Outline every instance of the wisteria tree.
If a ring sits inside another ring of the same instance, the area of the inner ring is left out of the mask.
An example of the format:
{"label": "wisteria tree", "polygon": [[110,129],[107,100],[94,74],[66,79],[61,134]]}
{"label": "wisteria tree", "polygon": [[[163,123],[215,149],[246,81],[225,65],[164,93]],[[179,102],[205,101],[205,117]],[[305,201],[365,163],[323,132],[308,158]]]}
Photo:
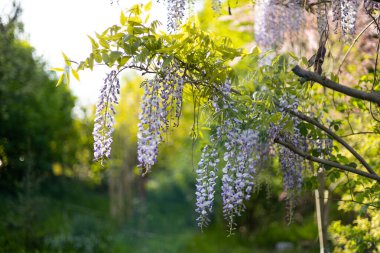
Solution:
{"label": "wisteria tree", "polygon": [[[105,64],[111,69],[100,92],[94,128],[94,158],[104,165],[111,154],[113,125],[116,112],[120,87],[119,76],[125,70],[131,69],[139,71],[146,79],[140,84],[144,92],[141,102],[138,130],[138,146],[137,155],[142,175],[150,173],[159,156],[158,151],[170,129],[179,125],[185,95],[194,105],[194,123],[192,135],[197,139],[202,125],[208,128],[209,142],[203,149],[196,173],[196,207],[198,225],[203,228],[209,224],[214,202],[216,187],[220,185],[224,216],[231,234],[236,226],[236,218],[245,210],[245,202],[249,200],[258,183],[257,176],[278,161],[289,212],[296,206],[298,193],[305,187],[305,179],[312,183],[308,190],[316,190],[318,211],[320,215],[320,238],[322,252],[326,246],[327,199],[331,200],[326,190],[332,191],[339,185],[341,209],[354,210],[364,207],[360,220],[366,219],[368,228],[364,229],[366,240],[353,246],[348,243],[354,236],[343,235],[341,224],[335,223],[330,232],[335,236],[345,238],[345,242],[336,243],[337,252],[366,251],[379,252],[380,162],[379,158],[380,138],[380,88],[377,72],[379,43],[378,8],[377,2],[369,0],[362,2],[357,0],[305,1],[257,0],[255,4],[255,39],[257,46],[249,50],[234,47],[229,39],[202,30],[193,22],[184,20],[192,1],[178,0],[167,0],[169,34],[159,30],[160,21],[150,21],[148,15],[152,3],[135,6],[120,16],[120,24],[110,27],[90,40],[92,45],[92,53],[84,61],[76,62],[64,55],[65,63],[59,83],[70,80],[70,74],[77,78],[79,70],[92,69],[99,64]],[[308,61],[305,55],[298,55],[289,51],[281,53],[280,47],[295,33],[303,33],[307,16],[317,16],[318,46],[314,54]],[[366,58],[372,65],[364,71],[350,72],[343,66],[353,47],[362,38],[375,43],[375,47]],[[332,41],[337,41],[349,46],[335,58],[330,55],[335,53]],[[356,23],[361,14],[366,22],[361,32],[356,33]],[[363,140],[348,142],[350,136],[365,138],[371,145],[366,145]],[[221,10],[224,4],[216,0],[212,3],[216,12]],[[343,85],[338,80],[356,81],[355,85]],[[371,38],[364,36],[371,28],[375,35]],[[337,58],[340,65],[332,64]]]}

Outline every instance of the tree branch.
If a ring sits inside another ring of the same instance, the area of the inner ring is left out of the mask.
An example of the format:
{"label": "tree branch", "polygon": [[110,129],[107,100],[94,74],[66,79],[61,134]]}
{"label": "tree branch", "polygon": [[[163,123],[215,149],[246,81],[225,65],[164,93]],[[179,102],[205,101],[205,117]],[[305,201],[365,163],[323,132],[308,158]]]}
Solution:
{"label": "tree branch", "polygon": [[319,122],[298,111],[294,111],[286,108],[284,108],[287,112],[317,127],[326,133],[345,147],[362,165],[366,168],[369,173],[376,175],[376,174],[369,164],[367,163],[363,157],[359,155],[353,147],[352,147],[344,140],[336,134],[330,129],[325,126]]}
{"label": "tree branch", "polygon": [[367,92],[355,89],[342,85],[331,80],[325,77],[319,75],[315,73],[301,68],[297,65],[292,69],[292,70],[294,74],[295,74],[303,79],[302,82],[309,81],[313,81],[318,83],[325,87],[329,88],[352,97],[376,103],[380,106],[380,95],[379,93],[371,92]]}
{"label": "tree branch", "polygon": [[344,138],[356,135],[360,135],[373,134],[380,134],[380,133],[379,133],[372,131],[365,131],[361,132],[354,132],[350,134],[341,135],[341,136],[339,137]]}
{"label": "tree branch", "polygon": [[274,142],[279,144],[289,149],[293,152],[303,157],[308,160],[322,164],[337,168],[346,171],[368,178],[373,179],[380,183],[380,177],[377,175],[371,174],[354,168],[349,166],[343,165],[339,163],[324,159],[315,157],[299,149],[293,145],[289,143],[278,138],[275,138]]}

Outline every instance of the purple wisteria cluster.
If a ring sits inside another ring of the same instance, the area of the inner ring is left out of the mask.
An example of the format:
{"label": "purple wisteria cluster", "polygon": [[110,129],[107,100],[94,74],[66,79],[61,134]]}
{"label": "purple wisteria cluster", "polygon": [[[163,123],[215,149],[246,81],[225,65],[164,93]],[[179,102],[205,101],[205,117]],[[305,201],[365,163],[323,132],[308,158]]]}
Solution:
{"label": "purple wisteria cluster", "polygon": [[[157,73],[154,78],[146,81],[143,84],[144,93],[142,97],[141,106],[141,111],[139,115],[140,122],[138,125],[138,155],[139,167],[143,169],[144,173],[150,172],[151,168],[157,161],[158,149],[159,144],[163,141],[163,136],[167,131],[170,125],[170,120],[174,119],[177,123],[181,114],[182,102],[182,97],[185,80],[183,76],[183,70],[179,68],[178,64],[174,64],[166,68],[162,69],[161,73]],[[178,123],[173,124],[178,126]]]}
{"label": "purple wisteria cluster", "polygon": [[359,4],[358,0],[333,0],[332,4],[333,18],[333,22],[336,22],[335,30],[336,32],[339,25],[341,26],[343,35],[354,35],[355,33],[355,29],[356,17],[358,12]]}
{"label": "purple wisteria cluster", "polygon": [[157,159],[158,150],[158,146],[161,140],[161,127],[162,117],[166,116],[164,111],[162,109],[162,105],[161,98],[159,95],[160,84],[157,80],[153,79],[145,82],[143,86],[144,94],[142,98],[141,107],[141,112],[139,116],[138,133],[137,137],[138,139],[138,147],[137,149],[139,165],[148,172],[155,163]]}
{"label": "purple wisteria cluster", "polygon": [[319,138],[315,140],[311,140],[309,143],[309,149],[312,150],[312,149],[316,151],[319,155],[317,156],[320,158],[325,158],[329,159],[330,155],[331,156],[333,149],[333,143],[332,139],[327,138],[325,139],[321,139]]}
{"label": "purple wisteria cluster", "polygon": [[224,160],[226,163],[223,169],[222,186],[223,213],[231,232],[235,225],[234,220],[234,216],[240,216],[242,211],[245,209],[244,200],[249,200],[253,190],[254,180],[254,176],[256,172],[256,164],[258,157],[255,149],[258,145],[258,132],[251,129],[244,130],[235,124],[227,123],[227,125],[231,124],[226,134]]}
{"label": "purple wisteria cluster", "polygon": [[[199,215],[197,220],[200,227],[203,227],[208,224],[213,202],[216,182],[216,172],[219,161],[218,154],[222,154],[223,162],[221,185],[221,194],[223,206],[223,215],[228,224],[231,233],[235,226],[235,217],[240,215],[245,208],[244,201],[248,200],[253,192],[257,163],[260,156],[260,150],[259,135],[258,131],[246,127],[245,123],[234,115],[237,113],[237,107],[235,103],[231,98],[231,80],[227,79],[219,85],[213,85],[218,88],[210,101],[213,111],[217,113],[221,112],[226,118],[216,129],[216,132],[211,136],[210,140],[213,146],[207,146],[203,149],[201,161],[199,162],[197,172],[197,188],[196,199],[197,206],[196,211]],[[220,152],[216,151],[216,147],[221,148]]]}
{"label": "purple wisteria cluster", "polygon": [[228,108],[233,110],[237,109],[232,106],[234,102],[231,100],[229,98],[231,94],[231,84],[232,86],[231,80],[227,79],[226,81],[221,84],[219,88],[219,93],[221,94],[215,93],[212,98],[211,105],[216,113]]}
{"label": "purple wisteria cluster", "polygon": [[185,15],[186,7],[186,0],[167,0],[167,10],[168,14],[167,25],[168,31],[175,32],[179,27],[182,23]]}
{"label": "purple wisteria cluster", "polygon": [[197,175],[196,194],[196,211],[198,215],[197,221],[200,228],[207,226],[210,220],[209,216],[212,212],[215,190],[216,181],[217,177],[217,166],[219,162],[218,151],[213,147],[206,145],[203,149],[201,159],[198,164],[198,168],[196,171]]}
{"label": "purple wisteria cluster", "polygon": [[[283,177],[283,188],[287,195],[286,198],[290,213],[294,207],[294,199],[302,187],[303,180],[304,162],[304,158],[296,154],[286,147],[282,146],[279,149],[279,157],[282,175]],[[287,115],[293,122],[293,129],[292,133],[282,131],[280,135],[280,130],[275,131],[277,135],[276,137],[300,149],[305,152],[309,151],[306,139],[302,136],[298,127],[299,123],[300,123],[299,119],[295,117],[288,113],[289,110],[294,111],[298,111],[299,102],[295,96],[288,97],[284,96],[279,99],[280,106],[282,113],[282,118],[285,118]]]}
{"label": "purple wisteria cluster", "polygon": [[117,113],[114,106],[118,104],[118,99],[120,92],[120,83],[117,77],[116,71],[111,71],[104,80],[104,84],[101,89],[96,108],[95,122],[93,131],[94,145],[94,160],[98,161],[101,160],[103,166],[103,160],[106,158],[110,158],[111,150],[113,128],[114,122],[114,115]]}
{"label": "purple wisteria cluster", "polygon": [[226,120],[222,125],[218,127],[216,133],[211,138],[211,143],[213,143],[214,147],[207,146],[203,149],[201,161],[199,162],[197,172],[197,186],[196,199],[197,206],[196,211],[199,215],[197,219],[199,227],[203,227],[209,223],[209,216],[212,210],[216,182],[217,176],[216,177],[217,166],[219,162],[218,153],[216,149],[217,143],[223,142],[224,154],[223,152],[224,167],[222,168],[221,193],[223,204],[223,213],[231,233],[235,226],[235,217],[240,215],[245,208],[244,201],[249,200],[253,190],[256,171],[256,165],[259,158],[259,148],[258,131],[251,129],[242,129],[243,123],[236,118],[232,120]]}
{"label": "purple wisteria cluster", "polygon": [[304,18],[302,6],[302,1],[298,0],[294,0],[286,1],[286,5],[283,1],[277,0],[257,0],[255,7],[255,18],[254,27],[255,39],[259,46],[264,49],[269,49],[274,48],[282,44],[284,37],[287,32],[297,32],[301,26],[302,22]]}
{"label": "purple wisteria cluster", "polygon": [[[300,190],[302,186],[303,179],[302,175],[303,171],[303,159],[292,151],[285,147],[281,146],[279,152],[279,156],[281,168],[283,179],[283,188],[287,195],[287,199],[290,200],[294,197],[293,194]],[[293,142],[298,140],[293,136],[286,140],[294,145]]]}

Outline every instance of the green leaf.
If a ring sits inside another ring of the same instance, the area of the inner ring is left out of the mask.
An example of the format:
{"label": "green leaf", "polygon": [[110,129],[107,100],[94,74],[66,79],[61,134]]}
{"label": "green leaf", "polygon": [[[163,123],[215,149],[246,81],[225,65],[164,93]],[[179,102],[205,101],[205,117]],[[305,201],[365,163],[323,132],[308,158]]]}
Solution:
{"label": "green leaf", "polygon": [[111,51],[110,55],[109,56],[109,64],[113,64],[122,54],[122,52],[118,51]]}
{"label": "green leaf", "polygon": [[97,63],[101,63],[102,61],[102,57],[99,52],[100,51],[96,51],[95,53],[94,51],[94,58]]}
{"label": "green leaf", "polygon": [[357,168],[357,164],[353,162],[352,162],[347,165],[354,168]]}
{"label": "green leaf", "polygon": [[49,70],[58,72],[62,72],[65,70],[62,68],[52,68]]}
{"label": "green leaf", "polygon": [[61,83],[62,83],[64,78],[64,74],[62,74],[59,79],[56,85],[57,88]]}
{"label": "green leaf", "polygon": [[68,71],[65,71],[64,74],[64,78],[66,83],[69,84],[70,84],[70,75]]}
{"label": "green leaf", "polygon": [[107,64],[109,63],[109,55],[105,52],[103,52],[102,55],[103,62]]}
{"label": "green leaf", "polygon": [[101,46],[107,49],[111,48],[110,47],[107,41],[103,39],[99,38],[99,42]]}
{"label": "green leaf", "polygon": [[299,59],[296,55],[291,52],[288,52],[288,55],[295,60],[298,61]]}
{"label": "green leaf", "polygon": [[89,68],[91,69],[89,70],[93,70],[94,62],[94,55],[95,54],[91,53],[88,59],[87,58]]}
{"label": "green leaf", "polygon": [[167,68],[165,67],[169,66],[172,61],[174,57],[175,56],[168,56],[170,57],[166,57],[163,62],[162,67],[163,68]]}
{"label": "green leaf", "polygon": [[88,34],[88,38],[90,39],[92,46],[92,50],[98,49],[99,48],[99,44],[90,36]]}
{"label": "green leaf", "polygon": [[302,122],[298,125],[298,127],[302,136],[307,136],[308,132],[308,128],[306,123]]}
{"label": "green leaf", "polygon": [[127,20],[127,19],[123,11],[121,11],[120,18],[120,24],[124,26],[126,24]]}
{"label": "green leaf", "polygon": [[71,69],[71,71],[76,80],[80,81],[79,75],[77,71],[73,69]]}
{"label": "green leaf", "polygon": [[150,1],[144,6],[144,10],[147,12],[149,12],[151,9],[152,5],[152,1]]}
{"label": "green leaf", "polygon": [[322,154],[321,153],[317,151],[319,150],[314,149],[312,151],[312,156],[318,157]]}
{"label": "green leaf", "polygon": [[62,52],[62,55],[64,59],[65,63],[67,66],[71,66],[71,63],[69,58]]}
{"label": "green leaf", "polygon": [[122,58],[118,60],[118,62],[120,66],[121,67],[125,65],[131,57],[129,56],[123,56]]}

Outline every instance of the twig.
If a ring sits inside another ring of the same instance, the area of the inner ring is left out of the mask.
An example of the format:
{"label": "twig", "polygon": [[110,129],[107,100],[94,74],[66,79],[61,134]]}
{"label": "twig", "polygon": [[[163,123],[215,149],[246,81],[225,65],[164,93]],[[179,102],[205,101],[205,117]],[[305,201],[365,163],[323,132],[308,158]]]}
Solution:
{"label": "twig", "polygon": [[350,134],[342,135],[339,137],[343,138],[352,136],[357,135],[372,134],[380,134],[380,133],[375,132],[371,131],[364,131],[362,132],[354,132]]}
{"label": "twig", "polygon": [[353,42],[350,46],[343,58],[338,68],[337,73],[338,75],[340,72],[340,70],[348,55],[358,40],[362,35],[375,21],[375,20],[371,21],[356,37]]}
{"label": "twig", "polygon": [[380,183],[380,177],[377,175],[371,174],[354,168],[350,166],[344,165],[339,163],[324,159],[315,157],[305,152],[291,144],[278,138],[275,138],[274,142],[279,144],[289,149],[300,156],[301,156],[308,160],[329,166],[333,167],[362,176],[373,179]]}
{"label": "twig", "polygon": [[345,147],[362,165],[366,168],[369,173],[376,175],[376,174],[369,164],[365,161],[365,159],[357,153],[355,149],[351,147],[348,143],[336,134],[333,131],[317,121],[298,111],[294,111],[286,108],[284,108],[287,112],[301,119],[302,120],[307,122],[317,127],[326,133]]}
{"label": "twig", "polygon": [[313,81],[318,83],[325,87],[329,88],[352,97],[376,103],[380,106],[380,95],[379,93],[371,92],[366,92],[348,87],[335,82],[327,78],[310,71],[302,69],[302,68],[297,65],[292,70],[295,74],[303,79],[302,82],[309,81]]}

